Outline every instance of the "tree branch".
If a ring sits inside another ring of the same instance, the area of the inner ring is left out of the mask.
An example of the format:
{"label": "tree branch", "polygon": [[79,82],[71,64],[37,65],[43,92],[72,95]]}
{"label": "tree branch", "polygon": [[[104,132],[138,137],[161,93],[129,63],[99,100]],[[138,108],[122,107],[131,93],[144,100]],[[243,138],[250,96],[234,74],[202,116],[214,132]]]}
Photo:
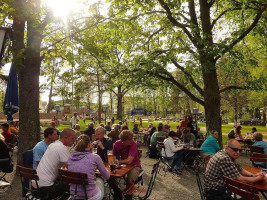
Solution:
{"label": "tree branch", "polygon": [[203,96],[204,93],[202,88],[196,83],[191,75],[191,74],[188,73],[185,69],[185,68],[178,64],[175,60],[171,59],[172,63],[179,69],[188,77],[190,82],[194,88],[196,88],[199,93]]}
{"label": "tree branch", "polygon": [[248,89],[248,87],[235,86],[231,85],[232,86],[228,86],[220,90],[219,89],[219,93],[226,92],[224,91],[235,89]]}
{"label": "tree branch", "polygon": [[244,38],[245,38],[247,34],[248,34],[254,29],[261,18],[262,14],[266,9],[267,5],[265,5],[259,12],[256,16],[253,22],[252,23],[239,37],[232,41],[232,43],[227,46],[222,52],[220,56],[219,54],[215,59],[215,62],[223,55],[231,49],[240,41]]}
{"label": "tree branch", "polygon": [[187,35],[190,40],[194,45],[196,47],[198,47],[197,43],[190,32],[189,31],[184,25],[180,23],[174,18],[173,19],[172,13],[170,9],[166,3],[165,4],[164,0],[158,0],[161,5],[166,11],[167,18],[169,19],[169,20],[173,25],[178,27],[182,29],[185,34]]}

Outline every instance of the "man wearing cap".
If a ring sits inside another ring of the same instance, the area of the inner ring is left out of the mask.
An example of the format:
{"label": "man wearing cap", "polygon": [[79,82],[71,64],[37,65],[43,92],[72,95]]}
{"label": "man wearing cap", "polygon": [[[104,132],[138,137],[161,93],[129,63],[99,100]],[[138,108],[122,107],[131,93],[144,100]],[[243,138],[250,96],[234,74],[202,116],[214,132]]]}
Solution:
{"label": "man wearing cap", "polygon": [[235,179],[241,182],[249,182],[251,183],[263,180],[265,177],[265,173],[253,174],[243,169],[240,165],[235,162],[240,157],[241,151],[241,146],[238,141],[234,139],[230,139],[227,143],[225,149],[218,152],[211,158],[207,165],[204,177],[204,189],[207,200],[228,200],[228,194],[226,194],[226,190],[224,186],[224,181],[223,177],[225,176],[230,178]]}
{"label": "man wearing cap", "polygon": [[75,129],[74,128],[74,126],[77,124],[79,124],[79,119],[77,113],[78,112],[74,112],[74,116],[71,118],[70,122],[71,128]]}

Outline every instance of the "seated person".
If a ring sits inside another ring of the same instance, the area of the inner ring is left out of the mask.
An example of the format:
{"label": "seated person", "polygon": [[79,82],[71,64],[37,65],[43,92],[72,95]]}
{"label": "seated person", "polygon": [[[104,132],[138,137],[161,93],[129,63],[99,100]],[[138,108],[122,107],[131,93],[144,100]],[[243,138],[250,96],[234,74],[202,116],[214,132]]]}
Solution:
{"label": "seated person", "polygon": [[241,145],[236,139],[232,139],[227,142],[225,149],[218,152],[211,158],[207,165],[204,177],[204,189],[207,200],[225,200],[229,199],[225,191],[223,176],[226,176],[230,178],[235,179],[242,182],[249,182],[251,183],[259,181],[264,180],[265,176],[265,173],[259,173],[255,175],[243,169],[240,165],[236,163],[235,159],[236,161],[240,157],[241,151]]}
{"label": "seated person", "polygon": [[174,131],[170,131],[170,132],[167,139],[164,140],[165,150],[163,147],[162,151],[162,155],[164,155],[168,158],[173,160],[170,171],[176,170],[175,171],[180,174],[181,174],[181,169],[182,153],[184,152],[180,151],[183,147],[178,147],[178,145],[175,145],[174,142],[178,140],[179,140],[177,135]]}
{"label": "seated person", "polygon": [[186,143],[191,144],[194,146],[192,147],[197,147],[195,135],[194,137],[194,134],[190,133],[191,132],[187,129],[183,129],[183,143],[188,144]]}
{"label": "seated person", "polygon": [[106,127],[104,127],[106,131],[110,132],[111,130],[111,122],[109,122],[104,126]]}
{"label": "seated person", "polygon": [[105,138],[104,137],[104,128],[102,127],[97,127],[95,130],[96,142],[97,142],[94,147],[97,148],[97,153],[101,158],[103,162],[107,162],[108,161],[107,156],[107,151],[113,149],[113,145],[112,141]]}
{"label": "seated person", "polygon": [[115,143],[118,139],[119,141],[119,137],[120,131],[119,133],[120,126],[119,125],[115,125],[114,127],[114,131],[113,129],[109,134],[108,132],[108,137],[111,137],[112,138],[112,142]]}
{"label": "seated person", "polygon": [[126,124],[122,124],[124,125],[121,125],[121,131],[125,130],[129,130],[128,126]]}
{"label": "seated person", "polygon": [[1,125],[1,127],[3,131],[1,134],[2,134],[2,135],[5,139],[5,143],[8,145],[10,143],[11,137],[11,133],[9,129],[9,125],[6,123],[5,123]]}
{"label": "seated person", "polygon": [[211,133],[211,135],[207,136],[206,140],[204,142],[201,146],[200,148],[202,149],[201,156],[204,158],[209,155],[213,155],[218,151],[220,150],[220,147],[217,141],[218,137],[218,132],[213,130]]}
{"label": "seated person", "polygon": [[153,145],[157,145],[157,137],[164,137],[168,136],[168,133],[164,132],[163,131],[164,127],[163,129],[163,125],[161,126],[160,124],[158,127],[158,131],[153,133],[152,137],[151,135],[150,144]]}
{"label": "seated person", "polygon": [[80,126],[81,125],[78,124],[74,125],[74,129],[76,134],[76,138],[78,138],[81,134],[80,130]]}
{"label": "seated person", "polygon": [[[67,162],[70,154],[67,147],[71,147],[74,142],[76,138],[75,130],[74,132],[71,128],[66,128],[61,132],[60,139],[49,145],[38,166],[36,171],[39,178],[38,183],[40,190],[33,194],[35,196],[39,198],[48,199],[52,199],[61,196],[65,189],[64,186],[56,181],[58,174],[58,168],[67,167]],[[33,183],[33,187],[35,187],[34,182]]]}
{"label": "seated person", "polygon": [[134,124],[134,127],[132,131],[134,134],[138,134],[139,131],[138,124]]}
{"label": "seated person", "polygon": [[[250,133],[250,135],[252,135],[253,136],[257,131],[256,127],[253,127]],[[252,137],[252,139],[253,139],[253,138]]]}
{"label": "seated person", "polygon": [[0,150],[1,148],[0,155],[0,159],[9,159],[8,161],[4,162],[0,162],[0,170],[7,171],[9,171],[9,167],[11,163],[10,154],[9,155],[9,150],[5,142],[4,143],[4,138],[1,134],[0,137]]}
{"label": "seated person", "polygon": [[[104,195],[104,183],[102,178],[95,178],[95,169],[98,169],[105,180],[109,179],[110,175],[104,165],[102,160],[98,155],[91,153],[93,146],[90,142],[89,136],[85,135],[81,135],[78,139],[78,141],[75,147],[75,152],[71,154],[68,160],[68,169],[69,171],[85,173],[88,175],[88,184],[86,188],[88,200],[101,200]],[[77,188],[77,195],[76,199],[84,199],[84,191],[82,186],[78,186],[70,184],[70,191],[71,195],[75,195],[75,191]]]}
{"label": "seated person", "polygon": [[243,140],[244,139],[242,135],[241,136],[241,131],[242,127],[241,126],[237,126],[236,128],[231,130],[228,135],[228,138],[231,139],[238,138]]}
{"label": "seated person", "polygon": [[126,164],[133,165],[135,166],[129,173],[128,171],[126,182],[126,186],[129,187],[137,180],[140,172],[141,167],[138,156],[138,150],[136,142],[133,139],[133,134],[130,130],[125,130],[120,133],[120,140],[119,140],[114,144],[113,151],[113,158],[116,158],[117,155],[121,156],[120,157],[119,164]]}
{"label": "seated person", "polygon": [[46,128],[44,132],[44,140],[43,140],[36,144],[36,145],[33,149],[33,168],[36,169],[40,161],[48,147],[48,145],[52,143],[53,142],[58,139],[58,137],[57,132],[55,128]]}
{"label": "seated person", "polygon": [[92,122],[88,124],[88,128],[85,129],[84,134],[89,136],[91,141],[92,141],[92,135],[94,135],[95,134],[94,123],[92,123]]}
{"label": "seated person", "polygon": [[[261,133],[258,133],[254,134],[255,143],[251,146],[261,147],[264,148],[264,154],[267,154],[267,144],[264,140],[263,142],[263,135]],[[267,167],[267,163],[257,162],[253,162],[257,165],[260,165],[264,167]]]}
{"label": "seated person", "polygon": [[12,120],[9,124],[9,128],[10,132],[16,135],[17,137],[19,133],[19,129],[16,127],[16,123],[13,121]]}

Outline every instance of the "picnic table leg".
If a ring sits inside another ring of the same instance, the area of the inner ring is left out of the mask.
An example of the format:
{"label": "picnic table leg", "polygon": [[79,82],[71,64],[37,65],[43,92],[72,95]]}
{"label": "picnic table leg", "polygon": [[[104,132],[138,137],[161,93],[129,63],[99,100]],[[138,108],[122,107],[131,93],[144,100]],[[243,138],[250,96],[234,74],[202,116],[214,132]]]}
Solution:
{"label": "picnic table leg", "polygon": [[123,199],[121,191],[119,187],[118,188],[118,184],[117,181],[113,178],[112,178],[107,181],[109,185],[112,189],[114,193],[114,195],[113,193],[114,199],[118,200],[122,200]]}

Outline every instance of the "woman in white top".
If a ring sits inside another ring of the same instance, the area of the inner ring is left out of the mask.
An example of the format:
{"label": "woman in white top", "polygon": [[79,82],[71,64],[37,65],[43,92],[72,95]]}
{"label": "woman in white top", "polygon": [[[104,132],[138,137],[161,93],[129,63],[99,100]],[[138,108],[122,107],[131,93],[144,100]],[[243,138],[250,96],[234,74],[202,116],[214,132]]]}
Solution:
{"label": "woman in white top", "polygon": [[181,169],[180,171],[182,159],[182,153],[184,152],[180,151],[184,148],[181,146],[175,145],[175,141],[179,140],[177,135],[174,131],[170,131],[167,139],[164,140],[165,149],[162,149],[163,156],[164,154],[168,159],[172,159],[173,160],[170,171],[173,171],[173,168],[177,173],[181,173]]}

